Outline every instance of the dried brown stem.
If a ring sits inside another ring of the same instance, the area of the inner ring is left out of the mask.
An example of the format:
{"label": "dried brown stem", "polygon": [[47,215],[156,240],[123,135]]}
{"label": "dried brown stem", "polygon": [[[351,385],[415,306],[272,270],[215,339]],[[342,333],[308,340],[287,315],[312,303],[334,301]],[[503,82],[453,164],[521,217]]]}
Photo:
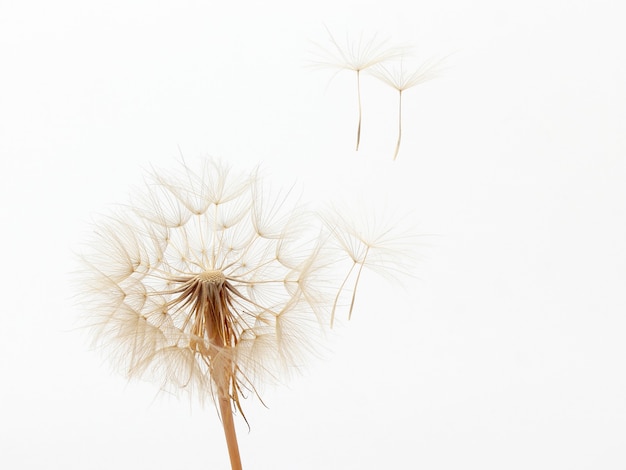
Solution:
{"label": "dried brown stem", "polygon": [[236,317],[231,310],[232,304],[231,294],[234,290],[226,280],[222,272],[218,270],[209,270],[189,279],[181,279],[183,285],[174,291],[180,294],[173,302],[185,306],[190,306],[193,313],[188,319],[191,323],[191,331],[193,339],[190,343],[190,347],[203,357],[211,367],[211,375],[216,387],[216,396],[229,454],[232,470],[242,470],[241,461],[233,416],[233,403],[241,411],[239,399],[239,386],[236,367],[229,352],[238,343],[238,327]]}
{"label": "dried brown stem", "polygon": [[[222,370],[218,366],[216,373],[226,375],[225,379],[214,381],[217,383],[219,408],[230,459],[232,470],[242,470],[241,459],[238,444],[233,416],[232,402],[233,398],[229,390],[232,385],[233,388],[234,400],[239,408],[236,379],[232,375],[232,365],[230,364]],[[230,347],[225,342],[221,333],[213,336],[212,341],[219,351],[225,347]],[[217,327],[223,330],[230,330],[228,322],[221,319],[223,325],[213,325],[213,328]],[[226,301],[222,306],[227,307]]]}
{"label": "dried brown stem", "polygon": [[228,394],[220,390],[219,392],[219,404],[221,417],[226,440],[231,464],[232,470],[242,470],[242,466],[241,461],[236,434],[232,411],[231,400]]}

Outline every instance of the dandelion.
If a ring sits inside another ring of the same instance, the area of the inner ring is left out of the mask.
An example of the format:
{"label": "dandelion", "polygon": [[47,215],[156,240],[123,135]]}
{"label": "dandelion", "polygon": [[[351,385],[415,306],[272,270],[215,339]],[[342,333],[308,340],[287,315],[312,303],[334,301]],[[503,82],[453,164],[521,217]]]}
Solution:
{"label": "dandelion", "polygon": [[[89,251],[82,256],[86,266],[81,288],[97,346],[105,348],[116,365],[129,377],[156,380],[163,389],[184,390],[195,396],[213,398],[223,425],[232,469],[242,469],[232,413],[238,412],[245,418],[242,401],[248,394],[259,395],[259,385],[297,370],[307,356],[315,353],[317,336],[334,316],[340,294],[347,291],[349,276],[337,275],[337,263],[350,258],[359,266],[356,287],[363,265],[379,261],[381,270],[387,268],[385,236],[366,241],[337,217],[321,219],[298,204],[289,204],[290,193],[268,196],[257,170],[248,175],[236,175],[228,167],[214,160],[206,160],[198,173],[183,163],[177,174],[152,173],[132,203],[98,223]],[[354,239],[362,240],[367,252],[353,245]]]}
{"label": "dandelion", "polygon": [[357,289],[364,267],[382,276],[401,283],[404,277],[410,276],[416,261],[414,249],[417,243],[413,230],[409,228],[402,228],[399,220],[389,217],[381,221],[372,221],[374,214],[354,209],[350,210],[333,208],[322,215],[326,227],[332,235],[332,248],[335,252],[335,259],[342,260],[345,267],[340,271],[347,272],[336,292],[330,319],[331,328],[334,322],[336,312],[341,297],[347,293],[349,298],[348,304],[348,319],[351,319],[355,303]]}
{"label": "dandelion", "polygon": [[362,118],[361,87],[361,72],[383,62],[401,57],[406,48],[392,47],[388,46],[388,40],[378,41],[375,35],[370,40],[364,40],[362,34],[357,41],[353,41],[348,37],[346,37],[345,45],[340,44],[335,38],[327,26],[326,28],[328,33],[333,47],[329,50],[318,45],[322,53],[322,59],[313,63],[317,66],[335,68],[340,70],[348,70],[356,72],[358,113],[358,118],[356,144],[356,150],[358,151],[360,142]]}
{"label": "dandelion", "polygon": [[407,72],[401,60],[397,67],[390,69],[381,64],[378,65],[370,72],[376,77],[388,85],[396,89],[399,93],[398,122],[398,137],[393,159],[396,160],[400,148],[402,133],[402,95],[403,91],[430,80],[436,78],[440,73],[443,60],[430,60],[425,62],[412,72]]}

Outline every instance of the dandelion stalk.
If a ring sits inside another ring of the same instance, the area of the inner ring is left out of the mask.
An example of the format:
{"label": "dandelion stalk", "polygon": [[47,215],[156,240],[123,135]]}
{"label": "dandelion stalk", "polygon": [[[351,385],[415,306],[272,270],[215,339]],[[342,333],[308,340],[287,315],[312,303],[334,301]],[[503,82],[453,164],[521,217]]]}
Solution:
{"label": "dandelion stalk", "polygon": [[191,313],[184,322],[190,326],[191,335],[189,346],[199,358],[210,366],[209,373],[217,388],[216,397],[226,439],[232,470],[241,470],[241,462],[232,412],[233,402],[240,411],[239,388],[236,365],[232,360],[232,349],[238,343],[237,331],[240,327],[237,317],[237,313],[233,312],[234,300],[231,295],[235,292],[221,270],[210,269],[191,277],[172,278],[181,286],[171,291],[174,297],[170,303],[171,307],[187,307]]}
{"label": "dandelion stalk", "polygon": [[241,460],[235,429],[230,400],[227,395],[220,395],[219,400],[220,412],[228,449],[232,470],[242,470]]}
{"label": "dandelion stalk", "polygon": [[[241,460],[233,415],[231,397],[228,392],[221,386],[218,391],[218,399],[221,419],[227,445],[232,470],[242,470]],[[220,342],[219,337],[215,341],[216,347],[220,347]],[[224,381],[230,381],[233,379],[228,378]]]}

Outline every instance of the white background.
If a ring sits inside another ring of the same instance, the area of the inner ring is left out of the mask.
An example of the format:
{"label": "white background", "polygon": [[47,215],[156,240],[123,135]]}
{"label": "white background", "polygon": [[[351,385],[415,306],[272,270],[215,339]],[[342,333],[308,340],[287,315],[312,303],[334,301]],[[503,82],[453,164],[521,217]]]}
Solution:
{"label": "white background", "polygon": [[[341,323],[328,340],[328,352],[298,379],[263,394],[269,410],[253,399],[247,405],[252,431],[237,421],[245,469],[622,469],[626,467],[626,288],[625,210],[626,38],[619,1],[354,1],[278,2],[128,1],[0,1],[0,218],[1,222],[0,413],[0,468],[117,469],[228,468],[226,448],[216,411],[157,393],[155,386],[112,375],[102,355],[89,351],[86,338],[74,328],[81,313],[74,305],[69,280],[76,263],[73,253],[89,233],[92,213],[106,212],[110,204],[124,202],[149,165],[175,165],[181,151],[188,159],[210,153],[245,169],[261,163],[275,186],[297,182],[309,200],[334,200],[363,193],[401,211],[411,210],[424,236],[416,276],[403,290],[373,276],[367,278],[352,321]],[[328,45],[324,23],[340,38],[364,32],[414,46],[417,59],[452,53],[444,77],[405,92],[403,149],[394,163],[396,91],[365,76],[363,83],[364,121],[360,152],[353,152],[357,117],[353,73],[310,69],[312,41]]]}

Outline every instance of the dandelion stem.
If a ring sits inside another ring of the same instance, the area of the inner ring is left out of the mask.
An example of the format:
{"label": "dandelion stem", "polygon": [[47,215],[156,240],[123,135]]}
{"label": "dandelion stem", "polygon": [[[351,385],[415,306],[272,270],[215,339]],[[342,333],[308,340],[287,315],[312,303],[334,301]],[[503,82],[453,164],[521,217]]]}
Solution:
{"label": "dandelion stem", "polygon": [[[210,352],[211,362],[214,366],[211,372],[212,377],[217,386],[217,397],[232,470],[242,470],[240,455],[233,416],[233,401],[241,412],[237,390],[236,367],[230,358],[217,358],[222,350],[229,350],[236,341],[233,337],[235,327],[230,309],[231,301],[226,283],[220,285],[214,292],[203,292],[200,296],[200,307],[206,335],[209,338],[215,352]],[[213,291],[214,285],[209,281],[208,285],[209,291]],[[204,296],[208,301],[203,306]],[[219,275],[223,276],[220,270]]]}
{"label": "dandelion stem", "polygon": [[360,70],[356,70],[357,78],[357,88],[358,110],[358,124],[357,131],[356,152],[359,149],[361,129],[362,113],[361,97],[360,88]]}
{"label": "dandelion stem", "polygon": [[219,400],[220,412],[228,449],[232,470],[242,470],[242,466],[235,429],[235,427],[232,412],[231,399],[224,391],[220,389],[219,394]]}
{"label": "dandelion stem", "polygon": [[402,128],[402,90],[399,90],[399,101],[398,124],[398,138],[397,142],[393,159],[395,161],[399,152],[400,144],[401,144]]}
{"label": "dandelion stem", "polygon": [[[223,384],[218,386],[218,399],[220,407],[220,415],[222,419],[222,425],[224,429],[224,435],[226,438],[226,444],[228,447],[228,455],[230,458],[230,465],[233,470],[242,470],[241,463],[241,457],[239,454],[239,445],[237,442],[237,434],[235,431],[235,422],[233,419],[233,411],[230,394],[228,392],[228,385],[224,386]],[[227,384],[231,382],[231,378],[227,376],[226,381]],[[218,335],[215,342],[217,344],[221,342]]]}

